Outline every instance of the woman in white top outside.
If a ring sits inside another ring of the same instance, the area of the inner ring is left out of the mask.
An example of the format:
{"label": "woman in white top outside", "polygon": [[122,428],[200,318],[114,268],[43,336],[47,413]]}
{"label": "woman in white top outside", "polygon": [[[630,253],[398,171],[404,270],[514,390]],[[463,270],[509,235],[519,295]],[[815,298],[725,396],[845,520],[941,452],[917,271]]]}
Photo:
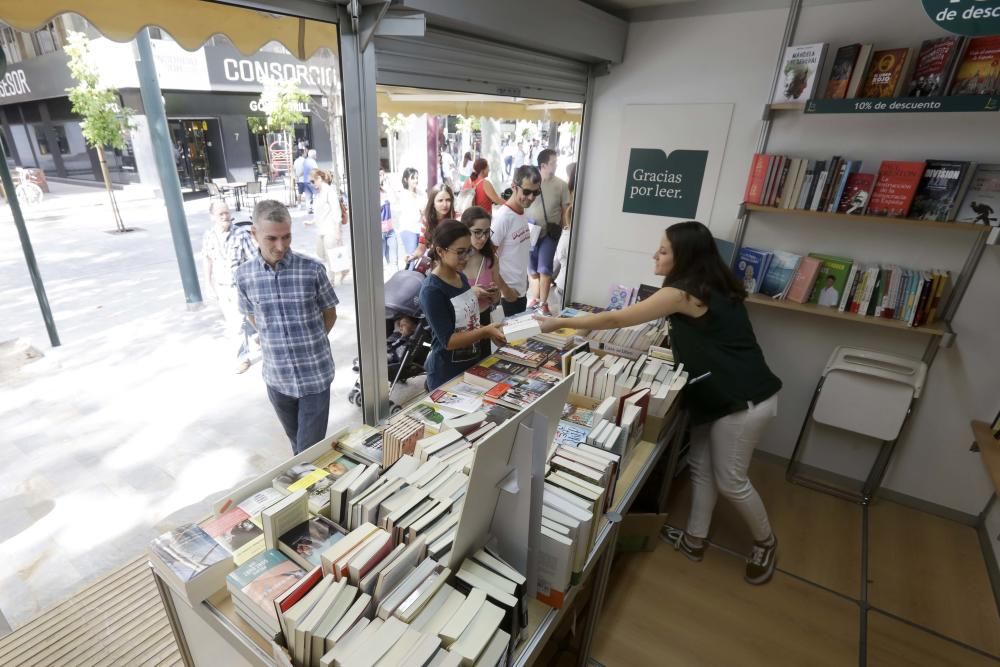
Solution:
{"label": "woman in white top outside", "polygon": [[403,171],[402,178],[403,191],[399,193],[398,211],[394,214],[399,224],[399,230],[404,250],[408,256],[413,254],[417,248],[422,230],[422,215],[425,203],[424,195],[418,190],[419,180],[419,174],[415,168],[407,168]]}
{"label": "woman in white top outside", "polygon": [[336,284],[336,276],[340,276],[341,283],[345,282],[351,270],[352,261],[349,227],[343,219],[337,188],[332,185],[332,176],[327,172],[319,168],[310,172],[310,180],[316,193],[314,200],[315,221],[317,228],[317,255],[326,267],[331,284]]}

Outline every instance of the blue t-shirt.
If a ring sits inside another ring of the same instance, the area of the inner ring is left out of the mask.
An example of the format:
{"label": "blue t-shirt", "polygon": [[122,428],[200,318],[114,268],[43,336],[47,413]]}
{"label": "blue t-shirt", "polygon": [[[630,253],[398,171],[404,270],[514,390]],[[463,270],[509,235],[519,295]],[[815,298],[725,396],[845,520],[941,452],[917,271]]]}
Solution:
{"label": "blue t-shirt", "polygon": [[429,274],[420,289],[420,304],[432,332],[432,349],[425,364],[428,388],[434,389],[477,363],[480,357],[476,345],[455,350],[447,350],[447,343],[456,331],[470,331],[479,327],[480,319],[478,301],[465,276],[460,274],[463,286],[459,288],[450,285],[433,274]]}

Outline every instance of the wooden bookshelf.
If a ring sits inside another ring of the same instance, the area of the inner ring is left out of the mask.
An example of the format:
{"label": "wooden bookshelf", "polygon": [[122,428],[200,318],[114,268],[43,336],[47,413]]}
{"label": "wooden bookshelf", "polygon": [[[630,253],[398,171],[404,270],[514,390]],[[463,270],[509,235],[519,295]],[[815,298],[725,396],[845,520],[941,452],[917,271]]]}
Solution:
{"label": "wooden bookshelf", "polygon": [[997,494],[1000,494],[1000,441],[994,438],[989,424],[981,421],[972,421],[971,426],[984,464],[993,482]]}
{"label": "wooden bookshelf", "polygon": [[901,321],[885,318],[867,316],[843,312],[831,307],[821,307],[814,304],[804,304],[783,300],[777,300],[757,294],[752,294],[747,298],[747,302],[768,307],[799,312],[807,314],[843,320],[920,334],[936,336],[943,336],[949,332],[948,327],[942,322],[936,322],[928,326],[912,327]]}
{"label": "wooden bookshelf", "polygon": [[818,222],[823,220],[836,221],[846,221],[885,224],[905,225],[938,229],[946,229],[955,231],[978,232],[988,231],[991,227],[968,223],[931,221],[869,215],[851,215],[843,213],[797,209],[778,208],[756,204],[746,203],[745,208],[749,211],[792,216]]}

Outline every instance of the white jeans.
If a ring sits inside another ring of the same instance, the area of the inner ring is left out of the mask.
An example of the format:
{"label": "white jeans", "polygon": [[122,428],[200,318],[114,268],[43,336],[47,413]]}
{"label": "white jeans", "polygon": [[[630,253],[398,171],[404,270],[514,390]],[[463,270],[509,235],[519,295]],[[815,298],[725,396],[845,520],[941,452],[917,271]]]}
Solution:
{"label": "white jeans", "polygon": [[748,409],[693,428],[689,457],[693,487],[692,492],[692,505],[686,531],[691,536],[697,538],[707,537],[714,508],[719,494],[731,501],[750,528],[755,541],[763,541],[772,534],[766,510],[760,497],[748,479],[748,469],[753,452],[766,426],[777,414],[777,394],[760,403],[752,404]]}

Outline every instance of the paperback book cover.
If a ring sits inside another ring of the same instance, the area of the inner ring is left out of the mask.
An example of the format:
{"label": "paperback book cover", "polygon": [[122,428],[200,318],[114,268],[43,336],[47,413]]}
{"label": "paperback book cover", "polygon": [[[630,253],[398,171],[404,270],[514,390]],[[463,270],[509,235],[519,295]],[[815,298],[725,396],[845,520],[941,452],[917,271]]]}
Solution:
{"label": "paperback book cover", "polygon": [[852,215],[861,215],[866,212],[871,195],[876,176],[870,173],[854,173],[848,175],[846,183],[837,208],[835,212]]}
{"label": "paperback book cover", "polygon": [[788,289],[786,296],[787,300],[798,303],[804,303],[808,301],[811,295],[813,287],[820,268],[823,264],[820,260],[813,257],[803,257]]}
{"label": "paperback book cover", "polygon": [[611,288],[609,302],[607,310],[620,310],[625,308],[628,304],[630,296],[630,289],[623,285],[616,285]]}
{"label": "paperback book cover", "polygon": [[759,290],[761,294],[774,298],[782,298],[785,294],[799,265],[802,256],[796,254],[775,249],[772,253],[770,265]]}
{"label": "paperback book cover", "polygon": [[565,421],[560,421],[555,434],[554,441],[556,445],[562,445],[574,447],[581,443],[585,443],[591,428],[578,424]]}
{"label": "paperback book cover", "polygon": [[860,97],[865,98],[879,98],[896,97],[900,91],[906,71],[911,50],[907,48],[874,51],[872,55],[871,62]]}
{"label": "paperback book cover", "polygon": [[[263,536],[263,531],[258,527],[244,510],[238,507],[200,524],[201,528],[234,556],[254,540]],[[238,559],[237,565],[243,562]]]}
{"label": "paperback book cover", "polygon": [[824,97],[831,99],[843,99],[847,97],[850,81],[862,48],[860,43],[843,46],[837,50],[829,79],[826,88]]}
{"label": "paperback book cover", "polygon": [[957,55],[961,47],[961,37],[955,36],[948,36],[935,39],[925,40],[922,44],[915,61],[914,70],[910,80],[907,96],[912,97],[945,95],[948,89],[949,79],[957,59]]}
{"label": "paperback book cover", "polygon": [[330,499],[329,490],[335,480],[324,470],[310,463],[304,463],[292,466],[273,480],[273,487],[284,493],[293,493],[299,489],[307,492],[309,499],[309,510],[314,513],[320,513],[329,505]]}
{"label": "paperback book cover", "polygon": [[275,549],[271,549],[253,558],[232,572],[227,577],[227,586],[232,593],[238,591],[241,599],[252,604],[255,610],[262,610],[262,615],[272,619],[276,625],[278,621],[274,607],[273,600],[304,576],[307,572]]}
{"label": "paperback book cover", "polygon": [[763,203],[764,187],[770,163],[772,156],[766,154],[758,153],[754,155],[745,191],[744,198],[745,203],[759,204]]}
{"label": "paperback book cover", "polygon": [[594,410],[589,410],[573,404],[565,404],[560,420],[584,427],[589,430],[596,424],[596,414]]}
{"label": "paperback book cover", "polygon": [[818,260],[822,263],[817,274],[812,294],[809,301],[820,306],[838,308],[841,298],[853,261],[852,259],[812,253],[809,256]]}
{"label": "paperback book cover", "polygon": [[928,160],[910,211],[909,218],[942,222],[952,219],[960,199],[962,186],[966,183],[971,164],[964,161],[952,161]]}
{"label": "paperback book cover", "polygon": [[968,40],[965,52],[957,67],[952,82],[951,95],[968,95],[991,94],[1000,92],[1000,34],[995,36],[973,37]]}
{"label": "paperback book cover", "polygon": [[180,582],[187,582],[196,577],[202,572],[216,564],[230,559],[230,553],[200,526],[188,524],[179,527],[154,539],[150,545],[150,549],[170,570]]}
{"label": "paperback book cover", "polygon": [[771,252],[745,247],[740,249],[739,255],[735,269],[737,278],[741,280],[748,294],[757,293],[759,285],[767,271],[771,256]]}
{"label": "paperback book cover", "polygon": [[894,217],[906,217],[909,212],[910,208],[925,167],[925,162],[883,161],[880,167],[879,171],[868,206],[868,213],[872,215]]}
{"label": "paperback book cover", "polygon": [[343,537],[343,533],[339,530],[336,524],[322,516],[318,516],[299,524],[279,537],[278,548],[305,569],[310,570],[321,565],[321,555]]}
{"label": "paperback book cover", "polygon": [[995,227],[1000,227],[1000,164],[978,164],[975,170],[956,217],[957,222],[989,225]]}
{"label": "paperback book cover", "polygon": [[823,66],[823,62],[827,47],[826,43],[790,46],[786,49],[778,80],[772,99],[773,103],[805,102],[813,97],[816,91],[818,78]]}

